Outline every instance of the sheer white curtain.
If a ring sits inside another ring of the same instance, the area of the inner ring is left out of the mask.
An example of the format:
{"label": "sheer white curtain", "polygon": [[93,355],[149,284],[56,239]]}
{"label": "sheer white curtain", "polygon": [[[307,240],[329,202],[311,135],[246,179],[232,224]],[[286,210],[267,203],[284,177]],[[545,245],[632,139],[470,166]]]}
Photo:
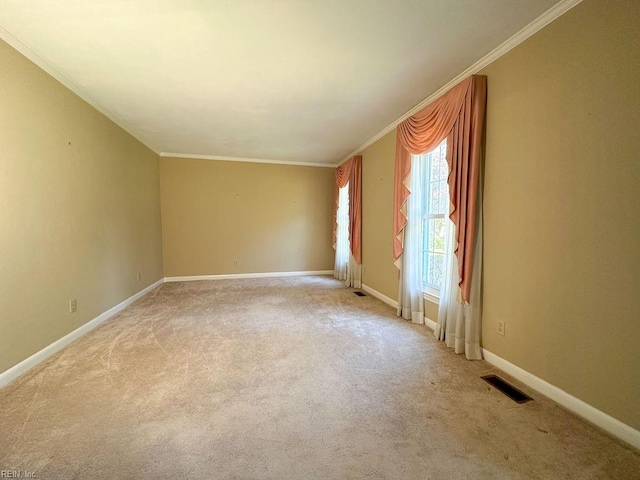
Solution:
{"label": "sheer white curtain", "polygon": [[464,353],[467,359],[472,360],[482,359],[482,353],[480,345],[481,339],[481,325],[482,315],[481,292],[482,266],[482,236],[483,228],[482,205],[482,170],[481,172],[477,216],[477,236],[475,240],[475,252],[469,304],[464,304],[460,296],[458,266],[457,258],[455,254],[455,226],[449,219],[449,244],[447,248],[445,276],[443,287],[441,291],[437,325],[434,331],[434,335],[448,346],[454,349],[455,353],[460,354]]}
{"label": "sheer white curtain", "polygon": [[336,243],[334,269],[334,278],[341,280],[348,281],[348,270],[351,256],[349,238],[349,193],[348,195],[349,183],[344,187],[339,189],[337,217]]}
{"label": "sheer white curtain", "polygon": [[401,261],[397,315],[418,324],[424,323],[424,305],[422,281],[423,271],[423,228],[422,224],[425,198],[424,171],[426,167],[425,157],[414,155],[412,159],[412,164],[410,176],[410,194],[407,200],[407,224],[404,231],[404,246]]}
{"label": "sheer white curtain", "polygon": [[353,255],[349,251],[349,260],[348,264],[347,277],[345,281],[346,286],[356,288],[361,288],[362,284],[362,272],[361,274],[362,267],[356,261]]}

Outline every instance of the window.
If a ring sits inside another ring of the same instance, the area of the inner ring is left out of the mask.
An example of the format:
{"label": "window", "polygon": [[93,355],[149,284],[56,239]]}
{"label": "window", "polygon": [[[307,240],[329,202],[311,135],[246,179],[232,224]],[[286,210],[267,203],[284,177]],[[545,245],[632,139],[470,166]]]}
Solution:
{"label": "window", "polygon": [[341,281],[347,279],[350,250],[349,230],[349,183],[339,190],[337,218],[336,244],[334,270],[334,276]]}
{"label": "window", "polygon": [[423,236],[423,290],[430,295],[438,297],[444,281],[447,235],[449,221],[448,217],[450,204],[447,180],[449,169],[446,159],[446,139],[431,152],[421,155],[426,163],[424,170],[424,194],[422,222]]}

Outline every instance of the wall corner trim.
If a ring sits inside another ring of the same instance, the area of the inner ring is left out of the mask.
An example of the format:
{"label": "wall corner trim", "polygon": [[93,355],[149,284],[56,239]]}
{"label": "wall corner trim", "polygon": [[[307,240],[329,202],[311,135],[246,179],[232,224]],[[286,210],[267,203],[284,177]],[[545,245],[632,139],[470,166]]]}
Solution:
{"label": "wall corner trim", "polygon": [[278,164],[279,165],[304,166],[308,167],[337,168],[336,164],[317,163],[296,161],[263,159],[257,158],[249,158],[225,156],[192,154],[182,153],[160,152],[159,157],[166,157],[186,159],[197,159],[204,160],[225,161],[247,163]]}
{"label": "wall corner trim", "polygon": [[486,362],[496,367],[515,378],[536,391],[546,396],[568,410],[593,424],[622,441],[640,450],[640,431],[622,422],[540,378],[483,348],[483,357]]}
{"label": "wall corner trim", "polygon": [[425,316],[424,318],[424,322],[427,327],[435,331],[435,330],[437,326],[437,322]]}
{"label": "wall corner trim", "polygon": [[317,271],[301,271],[279,272],[250,273],[236,274],[218,274],[189,276],[179,276],[165,277],[164,282],[186,282],[191,281],[214,280],[232,279],[255,278],[281,277],[302,276],[327,275],[332,275],[334,270],[319,270]]}
{"label": "wall corner trim", "polygon": [[106,108],[95,100],[87,93],[63,74],[51,63],[39,55],[7,29],[0,24],[0,38],[24,56],[51,76],[76,95],[129,134],[156,154],[161,152],[156,148],[138,132],[136,131],[123,120],[112,113]]}
{"label": "wall corner trim", "polygon": [[0,388],[5,386],[65,347],[86,334],[102,323],[115,315],[165,282],[162,277],[161,279],[150,285],[84,324],[63,337],[57,340],[4,372],[0,373]]}

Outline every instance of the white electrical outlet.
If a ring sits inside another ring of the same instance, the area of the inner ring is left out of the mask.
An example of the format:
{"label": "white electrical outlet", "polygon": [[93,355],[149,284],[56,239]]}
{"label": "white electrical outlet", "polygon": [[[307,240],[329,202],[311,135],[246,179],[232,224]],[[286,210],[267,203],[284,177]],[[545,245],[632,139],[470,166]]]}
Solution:
{"label": "white electrical outlet", "polygon": [[69,309],[70,313],[75,313],[77,310],[77,299],[73,299],[69,301]]}
{"label": "white electrical outlet", "polygon": [[505,323],[504,321],[500,321],[497,323],[497,327],[496,332],[498,335],[505,336]]}
{"label": "white electrical outlet", "polygon": [[142,278],[142,276],[141,272],[138,272],[137,275],[137,281],[140,282]]}

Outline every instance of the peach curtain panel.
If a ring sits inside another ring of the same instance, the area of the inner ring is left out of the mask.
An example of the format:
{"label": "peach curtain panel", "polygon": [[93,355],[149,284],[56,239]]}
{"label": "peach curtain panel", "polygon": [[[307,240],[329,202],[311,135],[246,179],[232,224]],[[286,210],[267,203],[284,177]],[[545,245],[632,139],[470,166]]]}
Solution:
{"label": "peach curtain panel", "polygon": [[459,286],[462,299],[468,304],[470,296],[471,280],[474,261],[474,242],[476,230],[476,210],[478,194],[482,139],[484,129],[487,88],[486,76],[474,75],[456,85],[440,98],[398,125],[396,150],[393,229],[394,239],[393,253],[396,266],[403,251],[403,233],[407,223],[406,206],[409,193],[408,185],[412,155],[427,153],[447,138],[447,160],[449,167],[448,183],[452,208],[450,217],[455,226],[457,246],[456,252],[460,281]]}
{"label": "peach curtain panel", "polygon": [[335,250],[337,239],[337,215],[339,199],[339,189],[347,185],[350,179],[353,161],[353,157],[336,168],[335,173],[334,194],[333,217],[333,237],[332,244]]}
{"label": "peach curtain panel", "polygon": [[349,233],[351,253],[358,264],[362,264],[362,247],[361,234],[362,228],[361,224],[362,214],[362,182],[361,178],[362,166],[362,156],[358,155],[351,158],[341,165],[336,168],[335,174],[334,197],[333,220],[333,243],[334,249],[336,244],[337,219],[338,201],[339,189],[345,187],[349,182]]}

